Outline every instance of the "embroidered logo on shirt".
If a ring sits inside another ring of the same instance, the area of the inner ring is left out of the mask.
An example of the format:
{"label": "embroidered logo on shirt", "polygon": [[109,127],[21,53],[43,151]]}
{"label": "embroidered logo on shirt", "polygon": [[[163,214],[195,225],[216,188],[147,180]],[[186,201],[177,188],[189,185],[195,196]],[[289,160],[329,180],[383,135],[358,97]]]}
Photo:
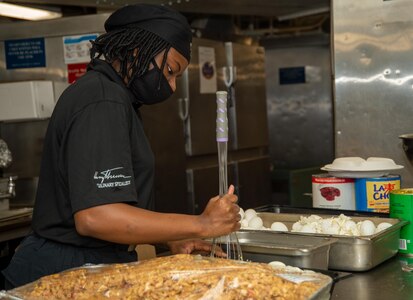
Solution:
{"label": "embroidered logo on shirt", "polygon": [[96,184],[98,188],[106,188],[115,187],[126,186],[131,184],[131,181],[127,179],[132,177],[131,176],[127,176],[123,174],[122,175],[120,169],[123,169],[123,167],[116,167],[118,168],[114,168],[102,171],[101,172],[95,171],[94,178],[95,180],[99,180],[100,181]]}

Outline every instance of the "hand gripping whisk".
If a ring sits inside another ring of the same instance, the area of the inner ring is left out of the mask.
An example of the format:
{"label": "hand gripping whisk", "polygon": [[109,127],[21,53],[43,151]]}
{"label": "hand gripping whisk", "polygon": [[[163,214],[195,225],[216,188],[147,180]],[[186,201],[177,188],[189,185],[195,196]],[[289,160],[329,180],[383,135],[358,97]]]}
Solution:
{"label": "hand gripping whisk", "polygon": [[[217,101],[216,137],[218,150],[219,174],[219,195],[222,196],[226,193],[228,188],[227,173],[227,153],[228,131],[227,104],[227,91],[219,91],[216,93]],[[213,243],[211,253],[211,257],[215,257],[218,249],[222,249],[227,255],[227,259],[243,260],[242,252],[236,233],[233,232],[225,236],[221,236],[213,239]]]}

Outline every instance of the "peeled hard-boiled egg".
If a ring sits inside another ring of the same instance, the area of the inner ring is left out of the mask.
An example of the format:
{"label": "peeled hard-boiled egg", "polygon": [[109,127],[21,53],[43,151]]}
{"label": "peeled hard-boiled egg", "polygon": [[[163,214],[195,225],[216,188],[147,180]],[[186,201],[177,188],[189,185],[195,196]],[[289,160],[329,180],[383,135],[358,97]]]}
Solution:
{"label": "peeled hard-boiled egg", "polygon": [[301,228],[300,232],[305,233],[316,233],[316,229],[312,226],[308,224],[306,224]]}
{"label": "peeled hard-boiled egg", "polygon": [[357,226],[355,222],[351,220],[347,220],[341,225],[340,232],[338,233],[345,235],[354,235],[355,232],[357,232]]}
{"label": "peeled hard-boiled egg", "polygon": [[360,227],[360,234],[363,236],[367,235],[371,235],[375,233],[376,228],[373,222],[369,220],[365,220],[361,222]]}
{"label": "peeled hard-boiled egg", "polygon": [[351,220],[347,220],[342,226],[342,228],[346,231],[350,231],[354,229],[355,227],[356,229],[356,224],[355,222]]}
{"label": "peeled hard-boiled egg", "polygon": [[322,234],[323,233],[327,233],[327,232],[332,225],[332,221],[333,222],[331,218],[327,219],[324,219],[320,221],[321,225]]}
{"label": "peeled hard-boiled egg", "polygon": [[334,222],[333,222],[330,224],[332,225],[323,229],[323,233],[328,234],[336,235],[339,234],[340,230],[340,228],[338,224]]}
{"label": "peeled hard-boiled egg", "polygon": [[273,222],[271,226],[271,230],[278,231],[288,231],[288,229],[286,225],[284,223],[280,222]]}
{"label": "peeled hard-boiled egg", "polygon": [[387,222],[383,222],[379,224],[376,229],[376,232],[379,232],[384,230],[392,226],[393,225]]}
{"label": "peeled hard-boiled egg", "polygon": [[302,272],[302,270],[300,268],[291,266],[286,266],[284,270],[287,272],[291,272],[295,273],[298,272]]}
{"label": "peeled hard-boiled egg", "polygon": [[302,227],[302,224],[299,222],[297,222],[293,224],[292,227],[292,232],[300,232]]}
{"label": "peeled hard-boiled egg", "polygon": [[285,268],[286,266],[283,262],[277,261],[272,261],[268,263],[272,268],[276,269]]}
{"label": "peeled hard-boiled egg", "polygon": [[249,221],[250,220],[254,217],[256,216],[256,211],[253,209],[247,209],[244,214],[244,218]]}
{"label": "peeled hard-boiled egg", "polygon": [[263,227],[263,222],[261,218],[257,216],[256,216],[252,218],[248,221],[248,227],[252,229],[261,229],[262,225]]}

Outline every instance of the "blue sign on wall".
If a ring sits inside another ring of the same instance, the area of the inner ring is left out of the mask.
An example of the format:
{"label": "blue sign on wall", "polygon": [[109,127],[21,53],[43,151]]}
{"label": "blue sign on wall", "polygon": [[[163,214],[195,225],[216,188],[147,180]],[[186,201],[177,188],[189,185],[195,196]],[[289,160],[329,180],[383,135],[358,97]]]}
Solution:
{"label": "blue sign on wall", "polygon": [[4,41],[5,45],[6,67],[8,69],[29,68],[46,67],[45,48],[44,38],[29,38],[31,39],[8,40]]}

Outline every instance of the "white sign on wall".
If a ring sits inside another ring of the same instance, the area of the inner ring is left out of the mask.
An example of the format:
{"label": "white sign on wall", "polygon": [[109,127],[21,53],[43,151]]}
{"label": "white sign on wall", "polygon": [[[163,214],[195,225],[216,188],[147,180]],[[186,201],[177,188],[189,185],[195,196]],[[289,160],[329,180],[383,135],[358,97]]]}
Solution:
{"label": "white sign on wall", "polygon": [[217,79],[215,59],[215,49],[211,47],[198,47],[199,55],[199,60],[200,82],[200,93],[203,94],[212,93],[216,93],[217,89]]}
{"label": "white sign on wall", "polygon": [[90,40],[95,40],[99,34],[87,34],[85,35],[67,36],[63,37],[64,56],[65,64],[81,63],[90,61],[90,51],[91,45]]}

